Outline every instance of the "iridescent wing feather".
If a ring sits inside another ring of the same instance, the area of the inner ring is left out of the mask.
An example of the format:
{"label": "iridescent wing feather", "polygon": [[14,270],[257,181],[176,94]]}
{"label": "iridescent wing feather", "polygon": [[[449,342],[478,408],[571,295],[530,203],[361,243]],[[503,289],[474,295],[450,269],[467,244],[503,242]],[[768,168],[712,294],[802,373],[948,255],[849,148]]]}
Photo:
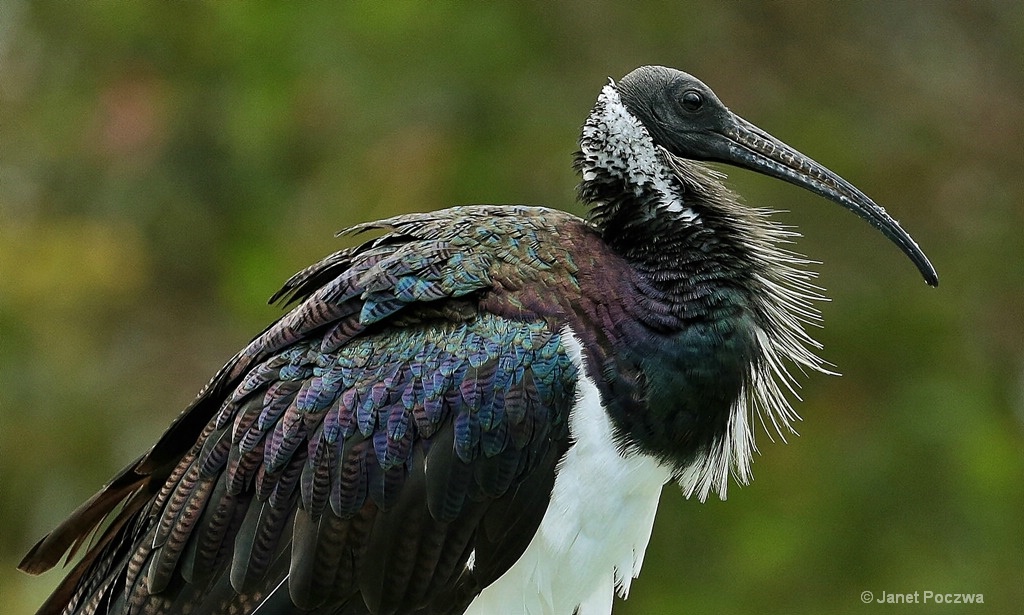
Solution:
{"label": "iridescent wing feather", "polygon": [[472,207],[398,218],[356,229],[384,228],[385,235],[331,256],[292,277],[278,295],[297,304],[231,360],[146,456],[131,465],[28,555],[21,567],[36,572],[53,566],[68,548],[77,548],[109,517],[99,538],[41,612],[96,613],[171,613],[276,612],[297,605],[312,612],[372,613],[461,611],[478,591],[510,567],[526,547],[546,508],[557,461],[567,446],[567,416],[574,397],[576,373],[561,344],[556,316],[529,311],[508,282],[514,276],[527,286],[533,277],[572,279],[573,267],[566,254],[541,239],[565,213],[523,208]]}

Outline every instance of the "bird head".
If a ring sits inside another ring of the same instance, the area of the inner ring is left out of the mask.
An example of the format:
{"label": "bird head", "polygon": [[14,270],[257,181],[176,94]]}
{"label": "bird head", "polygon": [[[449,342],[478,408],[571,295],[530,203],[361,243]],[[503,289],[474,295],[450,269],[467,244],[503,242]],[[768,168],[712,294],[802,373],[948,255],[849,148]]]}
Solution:
{"label": "bird head", "polygon": [[837,174],[730,111],[707,85],[687,73],[660,66],[643,66],[631,72],[614,85],[623,105],[644,127],[655,144],[677,164],[687,160],[719,162],[747,169],[789,182],[835,202],[864,218],[898,246],[913,262],[929,285],[936,286],[938,282],[936,271],[913,239],[882,207]]}

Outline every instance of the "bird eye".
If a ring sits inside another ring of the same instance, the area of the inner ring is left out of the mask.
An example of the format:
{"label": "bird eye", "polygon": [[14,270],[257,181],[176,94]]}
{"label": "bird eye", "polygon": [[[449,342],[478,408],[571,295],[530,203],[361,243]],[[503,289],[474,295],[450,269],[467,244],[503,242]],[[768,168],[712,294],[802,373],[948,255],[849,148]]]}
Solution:
{"label": "bird eye", "polygon": [[698,110],[703,106],[704,98],[702,94],[695,90],[688,90],[683,93],[679,100],[681,105],[685,110],[693,112]]}

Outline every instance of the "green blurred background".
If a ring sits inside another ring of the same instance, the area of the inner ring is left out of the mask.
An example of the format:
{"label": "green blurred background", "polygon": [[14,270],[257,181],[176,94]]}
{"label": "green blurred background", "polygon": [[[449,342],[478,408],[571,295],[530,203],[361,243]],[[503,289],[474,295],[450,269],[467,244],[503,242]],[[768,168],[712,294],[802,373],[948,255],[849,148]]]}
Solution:
{"label": "green blurred background", "polygon": [[[605,80],[645,63],[667,64],[699,75],[738,113],[844,175],[892,211],[928,252],[940,272],[941,288],[929,290],[903,256],[867,225],[830,203],[775,180],[733,170],[731,183],[751,203],[790,210],[782,218],[804,231],[797,249],[822,262],[820,281],[834,301],[824,305],[823,353],[845,376],[809,378],[802,392],[800,437],[783,446],[763,436],[752,487],[731,489],[729,501],[688,502],[672,487],[664,497],[643,574],[616,613],[1018,612],[1024,602],[1024,238],[1024,10],[1020,2],[648,2],[468,3],[26,2],[0,1],[0,591],[3,613],[30,613],[58,580],[59,571],[33,579],[14,570],[23,552],[161,433],[222,362],[280,312],[264,302],[289,274],[342,245],[331,233],[360,220],[476,202],[544,203],[578,212],[570,163],[578,130]],[[987,607],[862,605],[861,591],[983,593]]]}

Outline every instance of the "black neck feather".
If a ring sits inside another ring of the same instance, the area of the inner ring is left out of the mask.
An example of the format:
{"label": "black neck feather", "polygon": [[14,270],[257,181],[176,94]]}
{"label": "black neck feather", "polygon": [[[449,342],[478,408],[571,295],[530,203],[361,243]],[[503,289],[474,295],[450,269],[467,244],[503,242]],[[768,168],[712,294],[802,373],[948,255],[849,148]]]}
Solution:
{"label": "black neck feather", "polygon": [[[637,290],[648,297],[666,305],[678,320],[677,326],[689,326],[695,321],[724,317],[738,309],[737,302],[744,303],[754,275],[755,260],[750,251],[750,242],[738,220],[718,206],[725,189],[716,179],[701,168],[702,178],[686,181],[673,174],[672,179],[682,211],[670,211],[663,202],[664,196],[653,189],[629,185],[625,181],[599,172],[590,174],[578,187],[579,199],[590,207],[590,221],[610,247],[632,264],[641,283]],[[581,153],[577,158],[577,168],[584,163]]]}

